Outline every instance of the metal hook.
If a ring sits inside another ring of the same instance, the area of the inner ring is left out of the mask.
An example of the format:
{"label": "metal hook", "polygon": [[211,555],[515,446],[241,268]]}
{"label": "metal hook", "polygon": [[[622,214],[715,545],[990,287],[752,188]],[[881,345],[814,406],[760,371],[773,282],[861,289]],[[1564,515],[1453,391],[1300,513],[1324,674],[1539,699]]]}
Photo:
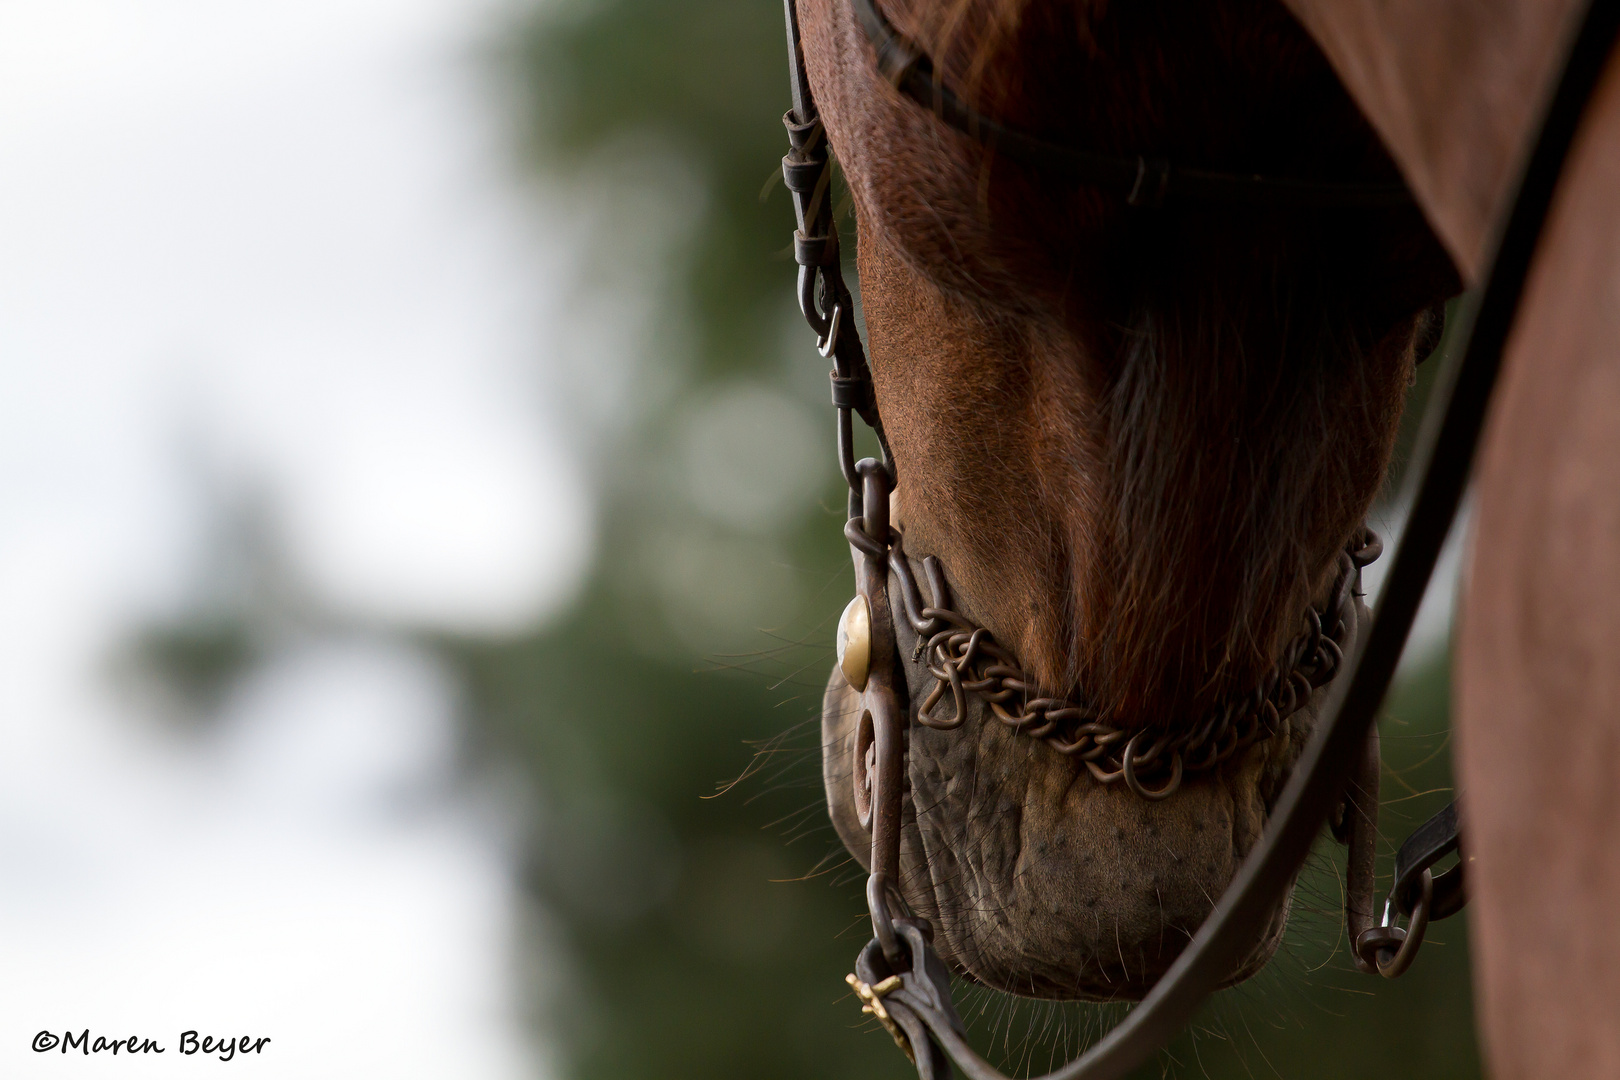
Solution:
{"label": "metal hook", "polygon": [[835,303],[831,316],[828,322],[828,328],[824,338],[818,338],[817,349],[821,356],[825,358],[830,358],[836,349],[842,311],[841,304]]}

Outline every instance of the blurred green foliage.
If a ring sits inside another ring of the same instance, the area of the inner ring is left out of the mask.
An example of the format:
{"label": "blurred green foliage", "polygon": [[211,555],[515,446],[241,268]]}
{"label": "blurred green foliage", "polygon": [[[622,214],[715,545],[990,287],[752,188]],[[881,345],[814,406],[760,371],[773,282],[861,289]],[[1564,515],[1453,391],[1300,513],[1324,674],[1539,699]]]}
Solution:
{"label": "blurred green foliage", "polygon": [[[574,967],[545,974],[545,1030],[559,1041],[566,1074],[583,1078],[906,1076],[909,1068],[884,1034],[863,1028],[841,981],[864,937],[861,892],[820,808],[817,714],[832,622],[850,586],[830,440],[814,449],[826,482],[762,523],[726,516],[684,488],[682,446],[718,393],[747,385],[807,411],[830,437],[822,364],[792,309],[791,208],[770,181],[784,147],[785,45],[779,5],[738,0],[569,0],[535,5],[503,39],[498,62],[510,81],[516,139],[533,174],[590,220],[585,248],[607,262],[658,261],[655,271],[624,277],[609,266],[577,287],[610,314],[616,303],[647,312],[628,393],[635,402],[598,474],[600,545],[591,579],[566,617],[520,640],[439,640],[463,676],[487,752],[509,758],[535,777],[541,808],[529,879]],[[1302,882],[1287,951],[1261,977],[1212,1001],[1194,1027],[1142,1076],[1477,1077],[1461,924],[1439,926],[1416,969],[1395,985],[1353,974],[1339,942],[1336,854],[1324,848]],[[1438,662],[1404,685],[1391,709],[1388,762],[1418,796],[1390,807],[1388,837],[1445,802],[1445,667]],[[1044,1072],[1118,1010],[1030,1005],[975,991],[961,996],[980,1042],[1009,1064]],[[715,613],[777,581],[785,596],[770,624],[714,629]],[[753,655],[718,659],[716,643],[749,641]],[[753,764],[758,771],[720,798],[703,798]],[[1386,798],[1407,794],[1391,777]],[[622,296],[630,280],[646,295]]]}
{"label": "blurred green foliage", "polygon": [[[552,176],[601,168],[605,150],[639,144],[654,170],[665,169],[674,180],[694,174],[700,187],[693,193],[677,182],[663,193],[674,203],[664,210],[684,217],[690,239],[668,281],[674,286],[664,302],[691,315],[698,337],[692,350],[706,373],[738,372],[757,366],[778,326],[790,263],[785,257],[791,235],[781,227],[787,202],[761,200],[762,186],[772,183],[786,142],[779,118],[786,107],[785,32],[778,4],[729,0],[565,0],[539,6],[514,36],[506,56],[518,78],[524,121],[522,137],[530,162]],[[646,222],[615,218],[616,227],[634,230]]]}

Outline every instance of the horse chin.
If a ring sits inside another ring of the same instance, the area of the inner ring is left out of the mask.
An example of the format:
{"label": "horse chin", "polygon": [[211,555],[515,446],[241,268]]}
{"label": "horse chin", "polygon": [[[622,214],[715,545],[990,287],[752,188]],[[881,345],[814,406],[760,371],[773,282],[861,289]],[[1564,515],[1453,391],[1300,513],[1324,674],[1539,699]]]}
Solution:
{"label": "horse chin", "polygon": [[[1257,839],[1325,696],[1325,687],[1273,737],[1217,771],[1186,778],[1175,796],[1152,803],[1122,787],[1094,782],[1083,764],[1008,728],[977,703],[963,728],[947,732],[912,726],[908,751],[909,789],[902,836],[901,887],[910,908],[933,924],[936,951],[960,976],[1004,991],[1047,1000],[1139,1000],[1170,966],[1211,910]],[[823,701],[824,777],[832,822],[846,847],[863,866],[869,866],[871,835],[859,823],[852,799],[853,737],[861,701],[835,667]],[[1226,981],[1232,985],[1260,971],[1278,947],[1288,914],[1287,898]]]}

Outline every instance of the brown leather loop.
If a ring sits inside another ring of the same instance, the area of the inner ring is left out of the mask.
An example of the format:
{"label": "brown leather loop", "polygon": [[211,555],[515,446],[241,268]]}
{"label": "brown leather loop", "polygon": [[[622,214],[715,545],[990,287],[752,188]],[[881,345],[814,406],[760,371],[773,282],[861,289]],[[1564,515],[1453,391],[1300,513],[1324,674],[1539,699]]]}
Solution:
{"label": "brown leather loop", "polygon": [[835,370],[830,373],[832,403],[836,408],[860,411],[870,408],[873,403],[873,391],[870,379],[863,376],[843,377]]}
{"label": "brown leather loop", "polygon": [[806,160],[794,156],[801,152],[797,150],[782,158],[782,170],[785,186],[792,192],[805,194],[814,192],[820,183],[822,173],[830,167],[825,156]]}
{"label": "brown leather loop", "polygon": [[837,233],[831,232],[821,235],[807,235],[797,230],[794,235],[794,253],[796,263],[802,267],[835,265],[839,258],[839,249]]}

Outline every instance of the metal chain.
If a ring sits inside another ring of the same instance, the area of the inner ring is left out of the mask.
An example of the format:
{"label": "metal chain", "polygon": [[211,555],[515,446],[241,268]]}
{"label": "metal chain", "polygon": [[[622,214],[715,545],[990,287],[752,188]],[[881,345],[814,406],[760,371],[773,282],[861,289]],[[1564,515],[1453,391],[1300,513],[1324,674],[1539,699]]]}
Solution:
{"label": "metal chain", "polygon": [[[956,729],[967,719],[969,693],[983,699],[999,722],[1082,761],[1098,783],[1123,783],[1143,799],[1162,799],[1177,791],[1184,774],[1211,770],[1255,743],[1277,735],[1284,721],[1304,706],[1315,690],[1331,681],[1339,671],[1352,634],[1361,569],[1379,557],[1383,545],[1375,533],[1364,527],[1339,556],[1339,570],[1330,599],[1321,610],[1306,609],[1303,627],[1253,690],[1218,703],[1196,724],[1175,734],[1122,727],[1109,722],[1095,706],[1082,699],[1045,696],[1010,652],[996,642],[990,632],[950,608],[948,587],[938,560],[931,555],[922,561],[934,602],[925,606],[909,563],[896,539],[890,564],[900,581],[908,619],[920,638],[912,660],[924,660],[936,686],[916,711],[917,722],[938,730]],[[955,708],[948,720],[933,713],[948,692]]]}

